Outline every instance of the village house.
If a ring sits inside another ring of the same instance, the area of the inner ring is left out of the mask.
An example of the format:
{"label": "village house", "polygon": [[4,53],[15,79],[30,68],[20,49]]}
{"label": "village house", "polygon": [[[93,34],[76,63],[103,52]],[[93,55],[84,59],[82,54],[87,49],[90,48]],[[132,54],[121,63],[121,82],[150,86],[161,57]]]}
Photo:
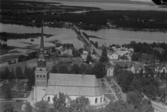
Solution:
{"label": "village house", "polygon": [[88,51],[84,50],[83,49],[82,54],[80,54],[82,60],[85,61],[86,61],[88,55]]}
{"label": "village house", "polygon": [[160,73],[167,73],[167,64],[162,64],[160,65],[155,68],[155,72]]}
{"label": "village house", "polygon": [[107,63],[106,66],[107,73],[106,76],[110,76],[108,77],[115,75],[113,74],[114,70],[114,65],[113,65],[109,63]]}
{"label": "village house", "polygon": [[140,59],[138,60],[142,63],[148,65],[153,65],[151,66],[159,64],[159,59],[154,55],[150,55],[152,54],[148,55],[150,54],[142,54]]}
{"label": "village house", "polygon": [[64,48],[63,46],[59,46],[59,47],[54,48],[59,51],[59,55],[62,56],[73,56],[72,49],[70,48]]}
{"label": "village house", "polygon": [[110,50],[107,50],[107,56],[109,59],[110,60],[118,60],[119,58],[118,54],[114,51]]}
{"label": "village house", "polygon": [[131,68],[130,69],[131,72],[136,73],[140,73],[142,70],[144,74],[146,71],[145,72],[145,68],[143,64],[133,64]]}

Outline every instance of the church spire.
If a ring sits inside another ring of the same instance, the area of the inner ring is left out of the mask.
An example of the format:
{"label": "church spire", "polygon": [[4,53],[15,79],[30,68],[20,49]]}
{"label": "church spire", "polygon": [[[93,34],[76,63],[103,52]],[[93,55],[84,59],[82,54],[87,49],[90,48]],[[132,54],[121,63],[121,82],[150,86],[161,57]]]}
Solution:
{"label": "church spire", "polygon": [[43,51],[44,53],[44,45],[43,32],[43,26],[42,24],[41,33],[41,37],[40,48],[40,52]]}
{"label": "church spire", "polygon": [[38,67],[46,67],[46,62],[44,56],[44,44],[43,31],[43,24],[41,30],[41,35],[40,46],[39,53],[38,60],[37,64],[38,62]]}

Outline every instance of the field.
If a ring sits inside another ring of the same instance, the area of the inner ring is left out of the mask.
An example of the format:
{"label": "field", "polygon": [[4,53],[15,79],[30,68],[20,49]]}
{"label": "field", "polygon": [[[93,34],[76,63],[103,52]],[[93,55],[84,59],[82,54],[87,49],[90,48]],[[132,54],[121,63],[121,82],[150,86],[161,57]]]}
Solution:
{"label": "field", "polygon": [[0,64],[6,62],[10,59],[18,58],[20,55],[11,55],[13,54],[5,56],[4,56],[0,58]]}
{"label": "field", "polygon": [[11,91],[11,94],[12,98],[25,98],[29,96],[30,92],[31,91],[27,91],[28,87],[27,86],[27,80],[25,79],[21,79],[23,80],[15,80],[11,82],[10,82],[7,80],[1,81],[0,84],[0,98],[3,98],[4,97],[3,93],[4,95],[3,91],[4,93],[5,89],[9,87]]}

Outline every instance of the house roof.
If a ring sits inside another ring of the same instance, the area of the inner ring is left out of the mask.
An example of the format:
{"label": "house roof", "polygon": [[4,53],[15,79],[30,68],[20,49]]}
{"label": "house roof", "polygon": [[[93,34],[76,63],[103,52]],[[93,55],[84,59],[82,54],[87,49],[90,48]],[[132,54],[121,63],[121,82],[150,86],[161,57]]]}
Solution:
{"label": "house roof", "polygon": [[116,52],[112,50],[107,50],[107,54],[111,55],[115,53],[116,55]]}
{"label": "house roof", "polygon": [[133,66],[135,71],[138,71],[140,69],[145,70],[145,68],[143,64],[134,64]]}
{"label": "house roof", "polygon": [[59,94],[57,93],[61,92],[68,95],[79,96],[100,96],[104,94],[104,93],[95,75],[72,74],[67,74],[55,73],[51,73],[49,74],[48,85],[46,90],[46,94]]}
{"label": "house roof", "polygon": [[119,61],[114,63],[118,65],[121,67],[125,68],[129,68],[134,64],[131,62],[123,62]]}
{"label": "house roof", "polygon": [[153,48],[153,49],[161,53],[164,52],[164,49],[160,47],[157,47]]}
{"label": "house roof", "polygon": [[167,64],[164,63],[160,65],[159,64],[158,68],[161,69],[165,67],[166,68],[167,68]]}
{"label": "house roof", "polygon": [[141,57],[141,59],[148,60],[156,59],[157,57],[153,55],[146,54],[142,54]]}

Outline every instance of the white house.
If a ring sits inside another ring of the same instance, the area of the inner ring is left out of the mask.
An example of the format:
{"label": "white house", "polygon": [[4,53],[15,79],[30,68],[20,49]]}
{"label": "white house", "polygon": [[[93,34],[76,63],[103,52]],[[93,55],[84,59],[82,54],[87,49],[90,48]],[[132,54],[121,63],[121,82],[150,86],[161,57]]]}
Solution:
{"label": "white house", "polygon": [[80,55],[82,60],[85,61],[86,61],[88,55],[88,51],[84,50],[83,49],[83,53]]}
{"label": "white house", "polygon": [[130,69],[131,72],[136,73],[140,73],[141,69],[143,72],[144,73],[145,73],[145,69],[144,65],[140,64],[134,64]]}
{"label": "white house", "polygon": [[106,67],[107,72],[106,76],[113,76],[114,66],[110,64],[107,64]]}
{"label": "white house", "polygon": [[107,50],[107,56],[109,59],[110,60],[116,59],[116,61],[119,57],[117,53],[113,51]]}
{"label": "white house", "polygon": [[167,65],[163,64],[163,65],[158,66],[155,68],[155,72],[162,73],[167,73]]}

